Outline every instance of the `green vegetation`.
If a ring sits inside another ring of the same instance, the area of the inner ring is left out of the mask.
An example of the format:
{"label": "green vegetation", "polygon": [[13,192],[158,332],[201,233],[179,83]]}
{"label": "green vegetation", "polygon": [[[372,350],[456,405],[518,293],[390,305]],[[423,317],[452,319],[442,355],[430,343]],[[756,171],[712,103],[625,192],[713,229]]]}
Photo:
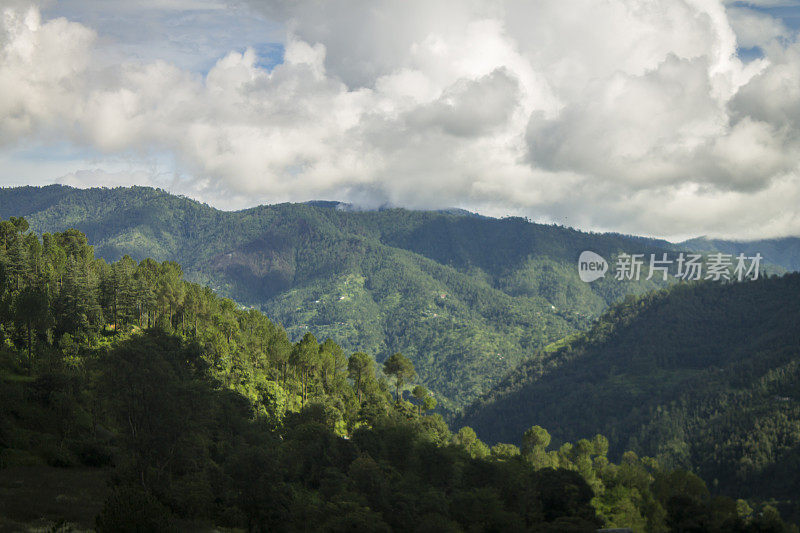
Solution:
{"label": "green vegetation", "polygon": [[773,500],[794,517],[799,516],[800,488],[797,484],[800,458],[800,274],[791,274],[752,282],[727,284],[709,283],[683,284],[612,306],[588,332],[563,341],[517,368],[493,391],[468,408],[460,423],[469,424],[491,441],[511,441],[533,422],[551,428],[558,443],[598,432],[610,437],[612,457],[619,457],[624,449],[657,458],[661,465],[691,469],[730,497]]}
{"label": "green vegetation", "polygon": [[[9,471],[21,479],[69,479],[75,486],[61,499],[79,514],[92,508],[79,498],[97,496],[97,478],[85,469],[90,466],[106,474],[110,483],[93,524],[98,531],[194,531],[222,527],[251,531],[593,531],[600,526],[629,526],[642,531],[792,531],[771,506],[752,508],[746,502],[711,496],[703,481],[689,472],[664,470],[656,461],[627,452],[618,465],[608,460],[609,441],[600,435],[549,451],[550,435],[538,426],[525,431],[521,448],[505,443],[488,448],[468,426],[452,434],[439,414],[426,414],[436,403],[424,387],[416,386],[410,399],[403,392],[416,373],[412,362],[399,353],[387,359],[384,373],[394,380],[395,398],[386,377],[375,373],[374,359],[361,352],[349,356],[330,339],[321,343],[309,332],[296,342],[258,311],[243,309],[197,285],[183,281],[179,264],[126,258],[110,264],[96,258],[84,235],[74,230],[35,237],[21,218],[0,222],[0,406],[0,490],[9,501],[21,501],[17,490],[2,483]],[[28,520],[65,509],[37,499],[44,491],[27,487],[25,509],[4,508],[1,525],[17,528]],[[50,516],[52,529],[64,526],[63,516]]]}
{"label": "green vegetation", "polygon": [[336,202],[264,206],[237,212],[225,212],[151,188],[83,189],[55,187],[0,189],[0,217],[25,216],[37,232],[58,232],[74,227],[84,232],[104,259],[115,262],[127,254],[134,259],[180,262],[187,277],[243,304],[263,311],[286,328],[291,339],[298,342],[307,332],[320,339],[331,338],[346,350],[370,353],[380,362],[400,351],[412,361],[421,382],[434,392],[443,411],[454,411],[487,391],[510,370],[544,346],[585,328],[610,304],[630,293],[641,293],[659,287],[650,281],[619,283],[607,278],[591,284],[581,283],[574,271],[579,252],[589,248],[610,259],[620,251],[654,253],[671,248],[667,242],[610,234],[590,234],[559,226],[534,224],[520,218],[492,219],[456,212],[424,212],[395,209],[359,213],[337,208]]}

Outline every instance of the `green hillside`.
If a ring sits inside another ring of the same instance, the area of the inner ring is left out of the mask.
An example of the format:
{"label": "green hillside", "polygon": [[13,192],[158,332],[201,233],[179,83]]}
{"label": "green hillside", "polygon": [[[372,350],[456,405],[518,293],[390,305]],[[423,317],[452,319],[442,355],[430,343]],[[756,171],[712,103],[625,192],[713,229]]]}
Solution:
{"label": "green hillside", "polygon": [[85,232],[98,255],[112,262],[127,254],[136,259],[176,260],[183,265],[187,278],[210,287],[244,305],[266,311],[297,340],[308,331],[320,338],[330,337],[348,350],[372,353],[380,361],[398,350],[412,358],[424,383],[440,394],[442,407],[454,409],[477,397],[520,361],[562,337],[585,329],[608,305],[630,293],[640,293],[658,287],[657,282],[616,282],[610,277],[586,285],[577,278],[576,265],[578,254],[588,248],[610,259],[619,252],[657,253],[672,246],[666,242],[612,234],[590,234],[558,226],[534,224],[520,218],[492,219],[459,211],[425,212],[396,209],[362,212],[338,208],[335,202],[265,206],[234,212],[223,212],[191,200],[149,188],[79,189],[52,187],[0,189],[0,216],[25,216],[36,231],[51,232],[73,227]]}
{"label": "green hillside", "polygon": [[[550,434],[538,425],[521,434],[521,447],[501,443],[490,448],[467,426],[452,434],[440,414],[430,413],[437,401],[416,379],[413,364],[401,354],[394,354],[379,368],[367,353],[348,354],[330,339],[320,342],[310,333],[291,343],[284,330],[258,311],[242,309],[206,288],[183,280],[181,266],[173,261],[134,260],[126,256],[112,263],[96,258],[84,235],[75,230],[36,236],[21,217],[0,221],[0,531],[194,532],[201,531],[360,531],[592,533],[599,527],[629,527],[637,531],[796,532],[771,504],[721,497],[694,474],[627,451],[618,464],[608,459],[609,440],[600,434],[550,450]],[[414,385],[411,395],[403,393],[403,385]]]}
{"label": "green hillside", "polygon": [[580,334],[562,342],[517,368],[496,389],[468,408],[460,423],[469,424],[491,441],[506,441],[534,423],[550,428],[557,442],[600,431],[613,440],[612,456],[626,449],[656,457],[665,464],[690,468],[708,480],[715,480],[735,497],[758,495],[783,501],[800,502],[800,292],[800,274],[788,274],[783,277],[734,284],[683,284],[611,307],[586,334]]}

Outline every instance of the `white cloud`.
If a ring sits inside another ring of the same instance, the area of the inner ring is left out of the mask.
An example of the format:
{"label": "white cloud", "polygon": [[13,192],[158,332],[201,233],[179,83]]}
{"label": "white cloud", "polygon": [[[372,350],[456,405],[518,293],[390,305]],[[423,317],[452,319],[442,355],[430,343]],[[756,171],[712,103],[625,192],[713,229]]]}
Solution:
{"label": "white cloud", "polygon": [[735,32],[738,45],[744,48],[750,48],[768,46],[773,40],[790,38],[791,32],[782,21],[762,12],[742,7],[734,7],[727,10],[731,25]]}
{"label": "white cloud", "polygon": [[63,120],[79,101],[84,83],[75,73],[84,72],[90,60],[89,54],[95,35],[90,29],[62,18],[42,23],[38,9],[21,7],[20,9],[7,8],[3,10],[0,32],[0,95],[0,142],[10,143],[23,136],[33,133],[56,136],[63,135],[70,124]]}
{"label": "white cloud", "polygon": [[436,127],[451,135],[466,137],[480,136],[506,124],[518,103],[519,89],[517,80],[508,74],[503,67],[485,76],[475,80],[460,80],[449,87],[433,102],[416,107],[408,113],[408,123],[413,129]]}
{"label": "white cloud", "polygon": [[[759,236],[800,233],[797,211],[800,122],[800,52],[780,23],[741,7],[710,0],[524,1],[354,1],[342,3],[278,2],[250,6],[286,27],[284,62],[271,69],[261,68],[256,50],[230,50],[203,74],[173,60],[131,57],[117,65],[103,60],[105,40],[86,25],[62,19],[42,20],[38,8],[4,7],[0,37],[0,148],[11,152],[28,143],[69,142],[95,150],[103,159],[119,155],[144,161],[154,153],[170,153],[181,178],[147,178],[142,169],[71,171],[62,181],[72,183],[162,183],[166,179],[185,192],[226,207],[273,201],[330,198],[376,205],[387,202],[412,207],[465,206],[491,213],[512,212],[589,228],[668,236],[711,234]],[[736,55],[737,46],[763,46],[765,58],[743,64]],[[156,5],[160,11],[181,12],[183,1]]]}

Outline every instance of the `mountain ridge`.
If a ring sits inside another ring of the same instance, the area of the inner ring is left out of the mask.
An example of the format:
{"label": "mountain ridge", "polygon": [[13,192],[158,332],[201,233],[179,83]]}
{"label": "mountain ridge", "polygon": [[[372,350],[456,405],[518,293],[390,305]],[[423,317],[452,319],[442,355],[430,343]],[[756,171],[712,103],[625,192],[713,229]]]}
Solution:
{"label": "mountain ridge", "polygon": [[749,497],[756,493],[768,498],[800,500],[795,466],[800,462],[800,273],[747,282],[722,284],[707,282],[681,284],[611,306],[586,333],[578,334],[512,370],[494,389],[465,409],[458,422],[475,428],[489,443],[511,439],[512,432],[536,424],[549,428],[556,443],[599,432],[613,440],[612,457],[627,449],[658,459],[661,464],[691,469],[706,479],[716,480],[735,497]]}
{"label": "mountain ridge", "polygon": [[453,410],[476,398],[516,365],[545,346],[586,328],[607,306],[629,294],[647,292],[663,285],[654,281],[622,282],[607,278],[588,284],[579,281],[575,267],[580,251],[590,249],[610,259],[617,253],[671,252],[675,246],[667,241],[625,235],[588,233],[561,226],[538,224],[514,217],[499,219],[437,211],[412,211],[396,208],[373,211],[354,211],[305,204],[264,205],[237,211],[223,211],[197,201],[148,187],[77,189],[62,186],[0,189],[0,217],[26,216],[35,232],[52,232],[74,227],[86,233],[98,256],[112,262],[127,254],[136,259],[175,260],[184,266],[187,279],[206,285],[244,305],[259,308],[284,325],[295,340],[307,332],[332,339],[349,351],[366,351],[382,360],[398,350],[411,355],[425,384],[439,394],[442,407]]}

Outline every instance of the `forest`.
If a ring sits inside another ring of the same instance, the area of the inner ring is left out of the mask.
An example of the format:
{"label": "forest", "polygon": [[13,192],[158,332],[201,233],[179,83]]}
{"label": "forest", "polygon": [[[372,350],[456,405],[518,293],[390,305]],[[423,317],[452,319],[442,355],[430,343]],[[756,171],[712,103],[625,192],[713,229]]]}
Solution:
{"label": "forest", "polygon": [[159,190],[142,187],[79,190],[61,186],[0,188],[0,217],[23,216],[38,233],[58,233],[74,227],[86,234],[98,256],[112,263],[127,255],[139,262],[147,258],[180,263],[186,279],[212,288],[216,293],[262,311],[283,326],[294,342],[309,332],[321,339],[330,338],[349,352],[363,351],[381,361],[399,351],[413,361],[421,382],[436,393],[441,407],[453,413],[492,388],[506,373],[537,350],[572,333],[585,330],[609,304],[630,293],[642,293],[660,287],[656,281],[624,282],[606,279],[587,285],[574,276],[575,262],[581,250],[590,249],[610,258],[615,252],[657,252],[671,245],[663,241],[611,234],[594,234],[554,225],[535,224],[521,218],[492,219],[463,212],[429,212],[394,209],[356,211],[336,202],[267,205],[230,213]]}
{"label": "forest", "polygon": [[467,408],[457,423],[473,425],[488,441],[511,439],[532,420],[549,428],[558,442],[593,432],[605,433],[612,442],[612,458],[628,450],[658,458],[661,465],[691,469],[732,497],[770,499],[780,502],[785,513],[798,517],[800,438],[800,274],[794,273],[743,283],[702,283],[682,284],[640,297],[632,297],[612,307],[585,333],[577,334],[550,347],[509,374],[498,387]]}
{"label": "forest", "polygon": [[[774,504],[729,498],[687,469],[669,467],[628,450],[614,463],[608,451],[617,445],[598,433],[553,446],[548,431],[532,424],[511,443],[485,444],[468,425],[453,432],[436,411],[437,397],[418,383],[413,361],[397,352],[380,363],[364,352],[348,353],[328,338],[321,342],[309,333],[292,343],[285,330],[257,310],[244,308],[202,286],[185,281],[179,263],[124,257],[111,263],[96,257],[85,235],[75,229],[37,236],[22,217],[0,221],[0,471],[19,476],[44,469],[56,476],[89,470],[101,472],[106,483],[101,504],[89,523],[71,523],[54,510],[43,526],[62,531],[74,526],[106,531],[199,531],[220,528],[251,531],[593,531],[599,527],[630,527],[637,531],[798,531],[784,522]],[[33,498],[16,507],[0,502],[0,526],[12,530],[30,525],[44,499]],[[8,487],[2,486],[4,500],[13,501]],[[70,493],[82,492],[77,482]]]}

